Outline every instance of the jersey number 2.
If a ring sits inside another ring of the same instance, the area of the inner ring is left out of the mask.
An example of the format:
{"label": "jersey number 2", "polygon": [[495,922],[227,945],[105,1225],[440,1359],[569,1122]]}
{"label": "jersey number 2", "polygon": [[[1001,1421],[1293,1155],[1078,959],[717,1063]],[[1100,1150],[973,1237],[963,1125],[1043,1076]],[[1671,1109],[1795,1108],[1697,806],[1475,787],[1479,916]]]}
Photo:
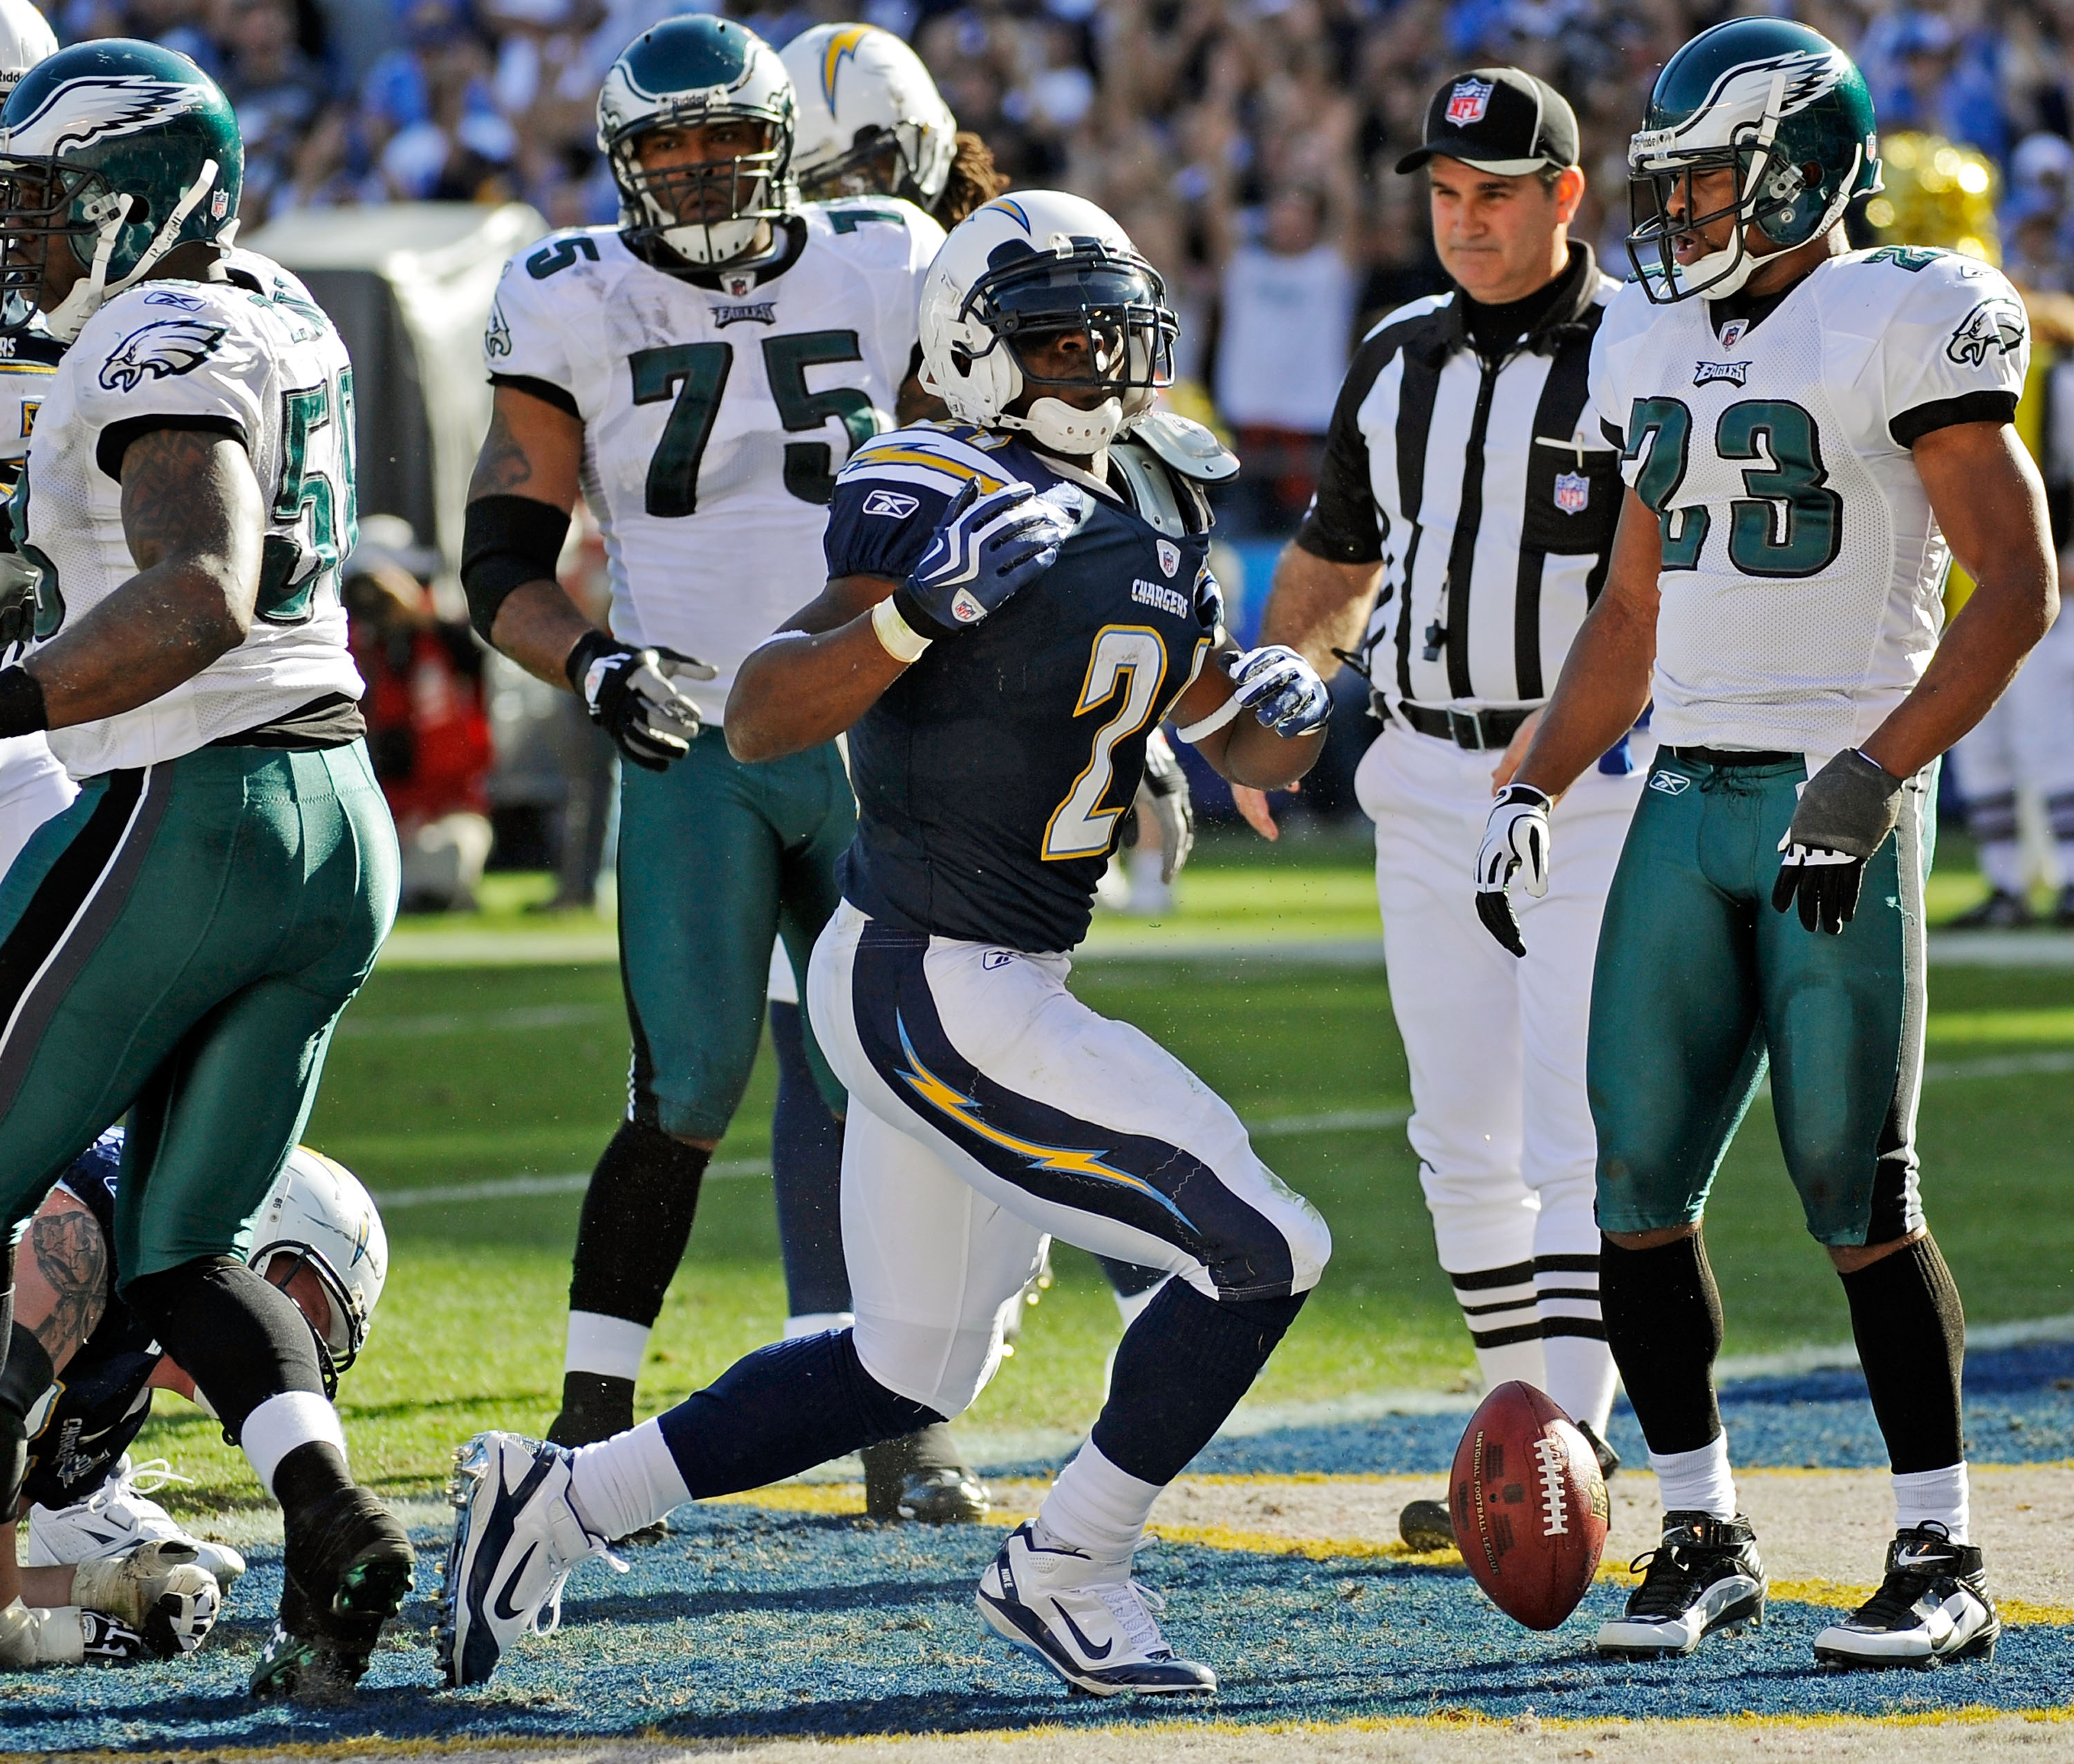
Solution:
{"label": "jersey number 2", "polygon": [[1110,717],[1094,730],[1089,762],[1048,821],[1041,856],[1047,861],[1100,856],[1108,852],[1122,807],[1101,807],[1113,779],[1116,744],[1142,729],[1152,718],[1165,667],[1165,649],[1157,632],[1143,626],[1107,626],[1097,634],[1074,714],[1076,717],[1097,708],[1121,693],[1121,702]]}
{"label": "jersey number 2", "polygon": [[[696,511],[698,472],[733,366],[733,346],[725,342],[707,342],[640,349],[629,358],[636,406],[675,399],[647,474],[643,507],[650,516],[668,518],[685,517]],[[856,387],[837,387],[817,393],[808,390],[805,375],[809,366],[862,360],[857,335],[853,330],[828,330],[763,339],[762,345],[768,383],[783,428],[791,433],[820,430],[832,416],[843,423],[852,450],[878,432],[878,421],[868,394]],[[824,506],[832,499],[832,447],[824,440],[787,444],[783,460],[786,491],[803,502]]]}

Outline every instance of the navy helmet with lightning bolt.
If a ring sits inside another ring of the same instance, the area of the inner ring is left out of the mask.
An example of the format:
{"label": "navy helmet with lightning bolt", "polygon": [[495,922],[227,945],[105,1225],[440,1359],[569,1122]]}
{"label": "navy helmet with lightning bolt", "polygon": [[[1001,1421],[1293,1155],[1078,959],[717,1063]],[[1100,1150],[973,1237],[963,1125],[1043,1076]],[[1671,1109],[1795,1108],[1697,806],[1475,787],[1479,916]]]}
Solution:
{"label": "navy helmet with lightning bolt", "polygon": [[46,318],[53,334],[69,340],[108,297],[141,279],[172,248],[192,240],[228,243],[235,229],[244,169],[242,141],[233,109],[220,88],[188,57],[150,43],[110,39],[81,43],[50,57],[26,73],[0,110],[0,291],[19,291],[35,300],[43,287],[48,252],[68,250],[84,275]]}
{"label": "navy helmet with lightning bolt", "polygon": [[[1664,67],[1653,88],[1642,128],[1632,137],[1628,150],[1634,221],[1626,246],[1648,297],[1659,304],[1702,295],[1720,299],[1738,290],[1763,259],[1747,249],[1750,228],[1783,249],[1803,244],[1833,228],[1853,199],[1880,189],[1878,147],[1873,106],[1861,72],[1837,46],[1808,27],[1770,17],[1738,17],[1708,29],[1684,45]],[[1700,213],[1692,192],[1696,175],[1726,170],[1735,175],[1733,202]],[[1677,241],[1733,217],[1726,244],[1681,266],[1674,256]]]}

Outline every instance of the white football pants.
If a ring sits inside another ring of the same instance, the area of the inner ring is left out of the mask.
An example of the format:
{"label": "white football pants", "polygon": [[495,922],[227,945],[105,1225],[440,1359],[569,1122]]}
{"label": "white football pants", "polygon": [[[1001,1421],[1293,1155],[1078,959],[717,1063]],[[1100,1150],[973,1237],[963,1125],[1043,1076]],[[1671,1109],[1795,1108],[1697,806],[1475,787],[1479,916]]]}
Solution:
{"label": "white football pants", "polygon": [[70,805],[78,788],[51,751],[43,733],[0,738],[0,875],[4,875],[39,826]]}
{"label": "white football pants", "polygon": [[1517,959],[1497,944],[1476,915],[1473,878],[1489,809],[1497,753],[1476,753],[1391,723],[1370,747],[1355,776],[1359,804],[1376,824],[1378,887],[1392,1004],[1407,1055],[1414,1109],[1408,1126],[1443,1268],[1452,1279],[1488,1386],[1518,1378],[1547,1391],[1568,1414],[1603,1433],[1616,1379],[1599,1308],[1595,1134],[1584,1087],[1592,971],[1605,899],[1655,746],[1637,735],[1636,770],[1621,778],[1589,770],[1552,812],[1550,891],[1540,899],[1513,890],[1527,956]]}
{"label": "white football pants", "polygon": [[1968,828],[1977,841],[1982,870],[1995,889],[2014,895],[2025,892],[2018,812],[2018,791],[2033,790],[2040,799],[2057,853],[2060,886],[2074,882],[2074,618],[2063,616],[2031,652],[2007,690],[1977,725],[1956,744],[1948,756],[1956,789],[1965,804]]}
{"label": "white football pants", "polygon": [[1331,1250],[1324,1220],[1262,1164],[1230,1106],[1140,1030],[1098,1015],[1065,989],[1069,960],[895,930],[844,903],[816,942],[807,995],[815,1034],[851,1097],[845,1132],[841,1214],[860,1361],[880,1385],[951,1418],[969,1406],[999,1365],[1004,1307],[1018,1296],[1051,1235],[1099,1254],[1177,1274],[1208,1297],[1265,1298],[1305,1291],[1316,1283]]}

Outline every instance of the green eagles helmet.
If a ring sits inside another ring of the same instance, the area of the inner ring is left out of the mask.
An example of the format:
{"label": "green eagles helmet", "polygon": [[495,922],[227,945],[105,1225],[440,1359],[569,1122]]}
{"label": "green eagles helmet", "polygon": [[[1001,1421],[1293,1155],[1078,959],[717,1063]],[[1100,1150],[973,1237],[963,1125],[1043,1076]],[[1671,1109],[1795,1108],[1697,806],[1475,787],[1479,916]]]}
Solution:
{"label": "green eagles helmet", "polygon": [[[1688,42],[1666,64],[1653,87],[1643,129],[1632,137],[1629,150],[1633,229],[1626,241],[1630,258],[1650,300],[1661,304],[1703,295],[1720,298],[1737,291],[1764,260],[1746,250],[1746,229],[1753,225],[1783,248],[1803,244],[1833,228],[1853,197],[1881,189],[1876,124],[1869,97],[1859,70],[1832,42],[1807,27],[1772,18],[1745,16],[1712,27]],[[1735,171],[1737,194],[1733,204],[1698,214],[1692,196],[1694,175],[1724,168]],[[1736,223],[1728,245],[1681,266],[1674,255],[1677,240],[1732,215]]]}
{"label": "green eagles helmet", "polygon": [[[791,213],[794,198],[789,173],[796,119],[793,87],[778,53],[742,24],[701,14],[669,19],[636,38],[608,71],[597,101],[597,139],[620,195],[622,232],[636,251],[654,261],[652,247],[659,242],[681,263],[703,267],[735,262],[752,250],[762,225]],[[765,145],[760,151],[653,172],[642,167],[637,151],[640,137],[659,127],[693,127],[725,121],[748,121],[763,126]]]}
{"label": "green eagles helmet", "polygon": [[242,139],[231,105],[218,86],[188,57],[148,43],[110,39],[82,43],[51,56],[26,72],[0,110],[0,290],[38,297],[52,242],[63,238],[86,274],[47,321],[52,334],[68,341],[106,299],[140,279],[175,246],[196,240],[228,243],[234,232],[243,171]]}

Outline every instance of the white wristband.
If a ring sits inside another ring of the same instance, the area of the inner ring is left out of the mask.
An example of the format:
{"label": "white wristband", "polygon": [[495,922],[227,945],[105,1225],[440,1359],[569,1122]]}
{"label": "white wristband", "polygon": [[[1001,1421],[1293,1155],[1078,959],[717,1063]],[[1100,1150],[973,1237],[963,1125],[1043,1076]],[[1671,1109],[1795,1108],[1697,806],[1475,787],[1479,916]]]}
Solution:
{"label": "white wristband", "polygon": [[894,659],[910,665],[919,659],[930,647],[932,640],[916,634],[900,614],[890,596],[875,605],[871,617],[873,630],[882,648]]}
{"label": "white wristband", "polygon": [[1245,706],[1238,692],[1235,692],[1211,713],[1196,722],[1175,729],[1176,738],[1192,745],[1233,721]]}

